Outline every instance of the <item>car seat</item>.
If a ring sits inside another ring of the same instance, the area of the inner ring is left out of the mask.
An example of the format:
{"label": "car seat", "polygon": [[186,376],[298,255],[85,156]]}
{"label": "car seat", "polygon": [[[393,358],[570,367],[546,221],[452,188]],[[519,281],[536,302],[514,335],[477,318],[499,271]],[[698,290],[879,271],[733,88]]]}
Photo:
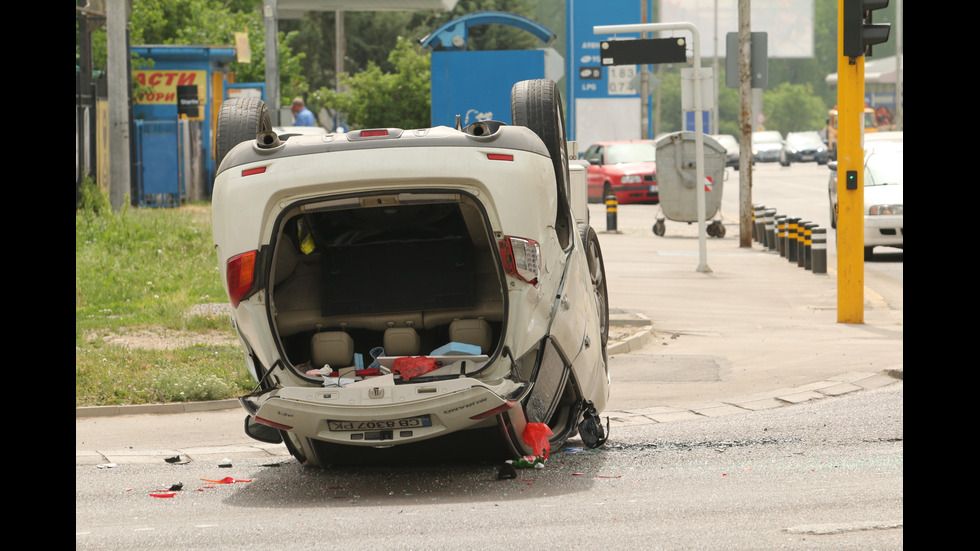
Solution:
{"label": "car seat", "polygon": [[419,354],[420,346],[420,337],[417,331],[411,327],[390,327],[384,331],[383,344],[384,352],[386,356],[414,356]]}
{"label": "car seat", "polygon": [[451,322],[449,329],[449,333],[450,341],[479,346],[481,353],[486,353],[489,349],[491,344],[492,334],[491,328],[488,322],[483,319],[456,319]]}
{"label": "car seat", "polygon": [[353,362],[354,346],[353,340],[349,334],[343,331],[327,331],[314,334],[311,340],[311,363],[314,368],[330,368],[334,369],[351,366]]}

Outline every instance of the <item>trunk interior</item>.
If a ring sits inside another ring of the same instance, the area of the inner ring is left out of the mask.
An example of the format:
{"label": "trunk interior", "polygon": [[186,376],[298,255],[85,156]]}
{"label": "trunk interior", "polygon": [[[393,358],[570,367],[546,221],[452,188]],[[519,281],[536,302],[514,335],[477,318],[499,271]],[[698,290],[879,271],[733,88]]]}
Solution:
{"label": "trunk interior", "polygon": [[286,359],[300,371],[323,368],[325,362],[332,370],[355,365],[359,353],[366,367],[372,360],[371,350],[383,346],[386,356],[424,356],[451,342],[480,347],[480,354],[492,355],[499,344],[505,310],[504,288],[497,246],[482,209],[471,196],[452,193],[405,193],[328,200],[295,206],[282,216],[269,276],[271,306],[277,333]]}

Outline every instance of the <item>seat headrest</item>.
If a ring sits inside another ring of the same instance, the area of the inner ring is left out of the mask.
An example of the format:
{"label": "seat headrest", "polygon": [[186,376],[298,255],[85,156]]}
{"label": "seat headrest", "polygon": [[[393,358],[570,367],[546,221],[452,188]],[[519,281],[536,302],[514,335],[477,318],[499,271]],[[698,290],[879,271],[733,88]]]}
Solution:
{"label": "seat headrest", "polygon": [[488,322],[483,319],[457,319],[450,323],[449,332],[450,341],[459,342],[480,347],[482,353],[486,353],[490,348],[492,337],[492,331]]}
{"label": "seat headrest", "polygon": [[385,355],[390,356],[414,356],[419,354],[420,348],[420,336],[414,328],[408,327],[390,327],[384,332],[383,345]]}
{"label": "seat headrest", "polygon": [[353,364],[354,344],[350,335],[342,331],[327,331],[314,334],[311,341],[311,361],[314,368],[321,368],[326,365],[335,368],[347,367]]}

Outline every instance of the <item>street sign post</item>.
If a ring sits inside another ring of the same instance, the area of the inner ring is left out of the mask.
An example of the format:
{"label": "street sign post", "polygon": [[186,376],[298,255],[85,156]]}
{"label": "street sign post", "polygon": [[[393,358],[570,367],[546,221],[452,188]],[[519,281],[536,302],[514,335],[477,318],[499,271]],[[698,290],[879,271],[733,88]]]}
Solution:
{"label": "street sign post", "polygon": [[[702,76],[700,53],[700,32],[694,24],[685,22],[676,23],[651,23],[620,25],[594,26],[594,33],[599,34],[634,33],[669,31],[688,31],[692,33],[693,55],[692,81],[694,89],[693,97],[695,121],[696,182],[704,182],[704,159],[703,122]],[[706,206],[703,186],[697,186],[697,204],[699,231],[699,264],[696,271],[707,273],[711,271],[706,258]],[[638,55],[636,63],[663,63],[655,58],[663,52],[644,52],[642,48],[637,48],[631,55]],[[654,55],[654,59],[645,56]]]}

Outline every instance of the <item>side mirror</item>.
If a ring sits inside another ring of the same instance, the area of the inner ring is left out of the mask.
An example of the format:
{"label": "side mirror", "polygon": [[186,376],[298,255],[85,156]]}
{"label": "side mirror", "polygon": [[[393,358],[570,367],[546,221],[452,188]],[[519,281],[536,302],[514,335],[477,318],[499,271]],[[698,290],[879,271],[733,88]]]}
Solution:
{"label": "side mirror", "polygon": [[261,442],[273,444],[279,444],[283,442],[282,437],[279,430],[256,422],[251,415],[247,415],[245,419],[245,433],[252,438]]}
{"label": "side mirror", "polygon": [[827,162],[827,167],[828,165],[829,170],[836,172],[837,170],[838,162],[835,160]]}

